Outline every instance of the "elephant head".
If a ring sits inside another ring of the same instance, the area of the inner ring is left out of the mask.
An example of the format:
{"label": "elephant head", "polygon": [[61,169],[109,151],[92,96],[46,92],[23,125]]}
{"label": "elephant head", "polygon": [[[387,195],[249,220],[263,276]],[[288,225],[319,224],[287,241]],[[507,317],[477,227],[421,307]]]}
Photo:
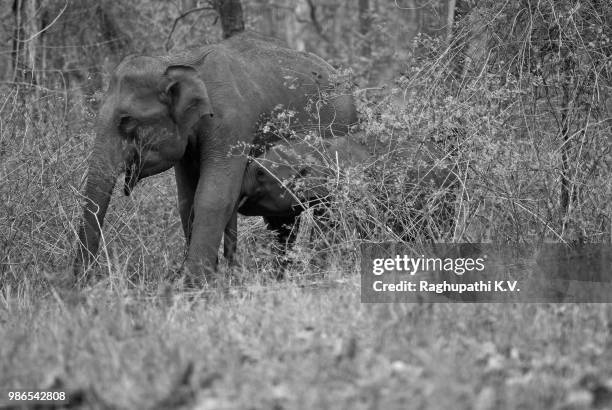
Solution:
{"label": "elephant head", "polygon": [[77,257],[88,265],[99,246],[102,226],[117,176],[122,172],[126,173],[124,192],[128,194],[140,179],[165,171],[171,167],[184,156],[187,147],[198,125],[214,115],[206,87],[193,64],[165,61],[159,58],[138,56],[126,58],[117,68],[112,77],[97,119],[97,129],[93,152],[89,159],[83,221],[79,231],[80,253]]}
{"label": "elephant head", "polygon": [[254,159],[248,165],[243,180],[241,193],[245,199],[237,211],[245,215],[256,216],[274,216],[295,213],[301,206],[301,200],[292,189],[297,178],[307,173],[307,168],[273,161],[263,157]]}
{"label": "elephant head", "polygon": [[238,211],[244,215],[275,216],[297,215],[305,207],[319,200],[327,195],[326,184],[328,171],[322,162],[321,155],[314,146],[308,143],[293,142],[288,144],[280,144],[272,147],[261,157],[253,158],[247,167],[243,180],[241,194],[245,198]]}

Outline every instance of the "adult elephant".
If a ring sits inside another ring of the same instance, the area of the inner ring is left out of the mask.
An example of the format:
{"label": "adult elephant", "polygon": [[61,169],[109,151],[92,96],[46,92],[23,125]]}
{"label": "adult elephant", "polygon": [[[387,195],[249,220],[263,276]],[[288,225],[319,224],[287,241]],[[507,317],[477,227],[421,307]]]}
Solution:
{"label": "adult elephant", "polygon": [[300,132],[313,127],[325,135],[346,132],[350,124],[356,122],[356,112],[350,94],[327,98],[334,70],[329,64],[313,54],[291,50],[278,43],[250,33],[243,33],[217,44],[172,56],[157,57],[129,56],[120,63],[113,74],[97,119],[97,136],[89,164],[82,224],[79,233],[80,245],[76,263],[77,271],[91,263],[99,247],[102,226],[117,176],[127,170],[126,190],[131,189],[138,180],[174,167],[177,183],[179,211],[188,246],[186,266],[192,274],[204,273],[208,280],[216,267],[218,250],[224,230],[231,218],[240,192],[246,163],[245,155],[231,155],[231,148],[253,142],[259,118],[280,105],[297,113],[293,124]]}

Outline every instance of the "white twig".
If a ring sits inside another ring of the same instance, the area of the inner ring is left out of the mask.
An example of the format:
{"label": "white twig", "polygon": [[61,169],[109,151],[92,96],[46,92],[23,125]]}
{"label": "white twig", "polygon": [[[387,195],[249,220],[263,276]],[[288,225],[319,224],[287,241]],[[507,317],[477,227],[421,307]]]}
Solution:
{"label": "white twig", "polygon": [[67,8],[68,6],[68,1],[66,0],[64,6],[57,15],[52,22],[38,32],[33,35],[29,38],[25,40],[22,40],[22,42],[28,42],[33,40],[46,31],[55,24],[55,23],[63,14]]}

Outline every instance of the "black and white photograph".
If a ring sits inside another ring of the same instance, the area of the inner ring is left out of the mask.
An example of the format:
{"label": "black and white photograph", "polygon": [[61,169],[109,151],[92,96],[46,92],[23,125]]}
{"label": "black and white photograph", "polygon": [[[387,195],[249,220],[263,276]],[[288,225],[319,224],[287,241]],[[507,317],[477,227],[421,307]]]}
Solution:
{"label": "black and white photograph", "polygon": [[320,410],[351,409],[488,410],[507,409],[612,410],[612,4],[611,0],[5,0],[0,8],[0,410],[92,409],[97,410]]}

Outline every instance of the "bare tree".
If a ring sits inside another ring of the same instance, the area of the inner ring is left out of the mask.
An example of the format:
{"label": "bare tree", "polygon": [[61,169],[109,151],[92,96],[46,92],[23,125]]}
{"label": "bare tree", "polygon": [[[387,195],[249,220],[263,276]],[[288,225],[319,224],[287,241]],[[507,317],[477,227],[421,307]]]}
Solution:
{"label": "bare tree", "polygon": [[104,2],[97,5],[96,12],[99,22],[99,26],[100,34],[104,41],[107,43],[110,50],[114,55],[121,55],[125,53],[125,50],[129,49],[130,39],[128,35],[123,30],[110,11],[111,10],[110,3]]}
{"label": "bare tree", "polygon": [[451,45],[450,44],[452,40],[453,34],[453,25],[455,21],[455,14],[456,0],[448,0],[447,15],[447,44]]}
{"label": "bare tree", "polygon": [[21,0],[13,0],[13,6],[14,30],[11,53],[13,65],[13,76],[12,80],[16,82],[28,82],[34,84],[37,82],[35,74],[37,55],[37,41],[36,36],[38,25],[36,15],[36,11],[39,5],[39,1],[33,0],[29,1]]}
{"label": "bare tree", "polygon": [[368,33],[370,30],[371,22],[370,7],[369,0],[359,0],[359,31],[362,37],[362,41],[361,54],[366,57],[370,55],[371,51],[370,44],[367,37]]}
{"label": "bare tree", "polygon": [[170,50],[172,46],[172,36],[176,29],[179,22],[186,17],[194,13],[202,11],[213,10],[213,5],[209,4],[208,6],[197,6],[190,9],[181,13],[174,21],[165,43],[165,47],[166,51]]}
{"label": "bare tree", "polygon": [[244,24],[242,6],[240,0],[215,0],[214,6],[220,17],[223,33],[223,38],[228,38],[238,33],[243,32],[245,27]]}

